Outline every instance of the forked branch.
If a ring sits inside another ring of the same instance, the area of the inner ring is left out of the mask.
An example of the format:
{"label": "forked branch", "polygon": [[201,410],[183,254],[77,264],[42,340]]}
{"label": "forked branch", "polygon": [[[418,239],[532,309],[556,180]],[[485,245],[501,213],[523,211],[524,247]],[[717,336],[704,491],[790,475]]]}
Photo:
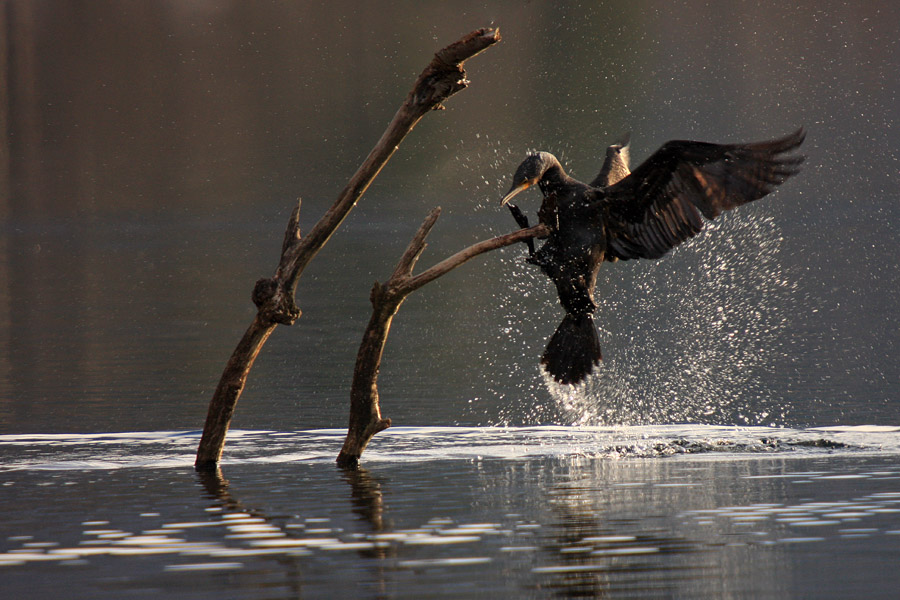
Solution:
{"label": "forked branch", "polygon": [[425,240],[440,214],[440,208],[436,208],[427,217],[413,238],[387,282],[383,284],[375,282],[371,295],[373,311],[359,349],[351,390],[351,404],[347,437],[337,460],[339,466],[352,469],[358,467],[360,457],[373,436],[391,426],[391,420],[382,417],[377,382],[382,357],[393,317],[409,294],[480,254],[537,237],[546,237],[550,232],[548,227],[541,224],[477,243],[462,250],[416,276],[412,275],[413,268],[426,246]]}

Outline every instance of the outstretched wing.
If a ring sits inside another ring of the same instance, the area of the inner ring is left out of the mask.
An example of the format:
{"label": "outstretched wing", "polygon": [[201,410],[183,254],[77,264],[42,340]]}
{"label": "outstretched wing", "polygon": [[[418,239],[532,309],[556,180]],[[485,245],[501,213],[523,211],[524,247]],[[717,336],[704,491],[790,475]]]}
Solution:
{"label": "outstretched wing", "polygon": [[700,215],[712,220],[722,212],[763,197],[798,171],[804,157],[790,153],[798,148],[806,136],[802,128],[785,137],[760,143],[722,145],[689,141],[671,141],[666,143],[628,176],[605,190],[608,209],[608,259],[659,258],[677,245],[701,231],[704,225]]}

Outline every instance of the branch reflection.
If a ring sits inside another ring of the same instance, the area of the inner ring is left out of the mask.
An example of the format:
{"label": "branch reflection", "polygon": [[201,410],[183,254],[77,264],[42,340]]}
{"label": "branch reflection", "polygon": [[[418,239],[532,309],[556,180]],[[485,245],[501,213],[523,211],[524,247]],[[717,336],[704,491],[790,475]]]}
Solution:
{"label": "branch reflection", "polygon": [[[220,469],[208,472],[198,472],[197,476],[206,496],[215,502],[211,507],[218,518],[229,525],[239,526],[245,537],[257,546],[263,545],[270,549],[294,549],[294,554],[301,555],[316,547],[327,547],[331,549],[354,548],[360,557],[383,559],[396,555],[396,546],[371,539],[391,525],[384,517],[385,511],[381,482],[362,467],[355,470],[339,470],[340,476],[349,486],[352,511],[365,526],[365,531],[353,536],[365,538],[365,542],[332,538],[315,538],[310,535],[311,531],[303,526],[291,523],[292,517],[281,512],[274,514],[269,510],[256,506],[250,506],[239,499],[231,484]],[[377,580],[383,583],[384,576],[381,567],[377,567]],[[229,537],[235,538],[233,531]]]}
{"label": "branch reflection", "polygon": [[368,470],[362,467],[358,467],[354,469],[346,469],[342,470],[343,479],[350,485],[354,513],[371,526],[372,531],[376,533],[384,531],[389,524],[385,524],[382,485]]}

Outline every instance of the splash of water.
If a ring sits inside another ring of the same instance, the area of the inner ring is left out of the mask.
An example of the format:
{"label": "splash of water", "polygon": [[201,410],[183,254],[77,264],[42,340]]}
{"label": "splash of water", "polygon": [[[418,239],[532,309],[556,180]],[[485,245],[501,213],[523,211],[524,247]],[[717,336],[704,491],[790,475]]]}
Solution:
{"label": "splash of water", "polygon": [[[632,280],[632,292],[622,287],[626,279],[615,280],[610,298],[619,299],[600,309],[605,314],[616,312],[622,319],[620,323],[634,327],[633,331],[613,330],[613,322],[600,330],[620,341],[596,377],[589,379],[581,393],[592,401],[597,408],[591,412],[590,403],[582,402],[578,420],[608,423],[642,423],[683,421],[758,424],[784,424],[789,408],[776,403],[768,390],[767,377],[784,358],[786,351],[779,340],[793,310],[792,291],[797,287],[784,272],[778,257],[783,240],[773,218],[766,216],[748,219],[726,214],[720,221],[710,224],[704,238],[676,249],[671,259],[650,263]],[[633,302],[636,292],[641,301]]]}
{"label": "splash of water", "polygon": [[[786,349],[780,338],[793,310],[792,292],[797,288],[778,261],[782,240],[772,217],[739,219],[729,215],[710,225],[703,238],[680,247],[662,261],[608,265],[600,273],[608,278],[598,284],[597,297],[600,307],[595,316],[604,349],[604,361],[587,381],[579,386],[559,386],[544,374],[532,377],[544,340],[537,339],[533,321],[508,314],[500,332],[508,346],[519,346],[521,359],[511,374],[521,394],[512,401],[501,421],[522,413],[535,421],[582,425],[635,424],[683,422],[762,424],[785,424],[790,407],[780,404],[768,390],[767,374],[786,359]],[[535,318],[554,322],[562,316],[551,290],[536,271],[510,265],[504,305],[533,293],[545,293],[544,314]]]}
{"label": "splash of water", "polygon": [[[520,424],[549,423],[583,425],[640,424],[683,422],[785,425],[791,409],[772,393],[769,374],[789,359],[789,342],[781,337],[797,307],[797,284],[779,260],[783,240],[776,221],[753,207],[721,216],[695,239],[686,242],[659,261],[630,261],[603,265],[595,294],[599,305],[594,319],[599,328],[604,360],[586,382],[576,387],[557,385],[542,372],[538,362],[547,339],[563,316],[551,282],[535,268],[524,263],[522,247],[507,248],[499,254],[502,268],[493,306],[482,309],[485,322],[497,323],[495,331],[480,342],[485,386],[503,405],[496,413],[483,415],[492,424]],[[520,154],[497,142],[482,140],[483,151],[468,154],[460,166],[477,172],[492,198],[505,191],[510,169]],[[477,206],[478,211],[497,211],[494,202]]]}

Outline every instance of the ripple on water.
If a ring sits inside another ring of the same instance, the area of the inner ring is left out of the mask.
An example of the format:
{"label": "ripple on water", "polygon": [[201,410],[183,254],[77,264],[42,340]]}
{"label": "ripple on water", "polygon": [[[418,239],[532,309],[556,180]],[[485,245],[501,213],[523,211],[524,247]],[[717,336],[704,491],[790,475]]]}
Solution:
{"label": "ripple on water", "polygon": [[[771,523],[777,536],[774,541],[785,543],[820,541],[830,538],[867,537],[874,535],[890,535],[892,530],[888,528],[860,527],[866,520],[885,514],[900,512],[900,492],[878,492],[857,498],[839,501],[813,501],[794,504],[757,504],[745,506],[734,506],[688,511],[682,514],[698,524],[708,525],[723,519],[732,525],[757,526],[761,524]],[[810,528],[829,530],[828,536],[800,537],[790,534],[793,528],[805,529]],[[822,482],[858,479],[816,472],[815,480]],[[895,472],[881,472],[879,477],[864,477],[861,479],[892,479]],[[784,477],[807,477],[809,473],[784,474]],[[760,543],[772,543],[773,540],[765,540]],[[853,523],[851,529],[845,526]]]}
{"label": "ripple on water", "polygon": [[[168,555],[221,560],[169,564],[164,567],[166,571],[240,570],[244,564],[239,560],[263,555],[308,556],[315,552],[367,552],[399,546],[440,548],[482,542],[486,537],[503,536],[512,538],[518,521],[507,524],[479,522],[459,523],[447,518],[433,518],[419,528],[391,532],[335,536],[331,529],[321,530],[319,535],[311,534],[316,530],[304,529],[305,537],[296,537],[294,528],[285,526],[280,528],[244,512],[217,514],[213,521],[191,522],[180,521],[162,524],[153,532],[191,532],[213,527],[221,527],[241,534],[226,533],[212,541],[192,541],[187,537],[172,537],[165,533],[152,533],[148,530],[137,534],[111,529],[107,530],[85,529],[80,545],[60,548],[57,542],[32,542],[32,536],[12,536],[7,540],[22,542],[23,547],[0,554],[0,566],[22,565],[27,563],[72,561],[104,555],[113,556]],[[490,557],[450,557],[400,561],[399,567],[415,569],[443,566],[463,566],[491,561]],[[507,546],[506,552],[535,551],[533,546]],[[330,519],[312,518],[308,522],[326,522]],[[99,538],[105,535],[114,536],[103,541]],[[102,520],[91,525],[110,523]]]}
{"label": "ripple on water", "polygon": [[[285,510],[269,517],[245,504],[215,495],[216,507],[201,501],[192,511],[139,501],[129,515],[92,508],[69,517],[73,532],[35,536],[35,530],[13,531],[0,558],[2,569],[31,564],[55,565],[124,563],[131,557],[156,556],[155,567],[174,573],[222,572],[227,580],[231,571],[254,572],[270,556],[277,562],[307,561],[317,566],[377,557],[394,570],[463,572],[466,567],[488,571],[507,569],[555,585],[608,573],[615,585],[628,586],[635,571],[664,582],[682,576],[708,577],[712,555],[736,547],[772,548],[768,555],[817,550],[816,544],[864,545],[880,538],[895,544],[899,534],[894,513],[900,511],[900,471],[888,460],[856,462],[855,457],[877,452],[884,457],[896,432],[835,431],[832,445],[795,443],[832,436],[821,431],[679,425],[663,427],[420,428],[398,428],[373,443],[372,462],[393,473],[475,472],[487,489],[474,488],[464,507],[452,505],[448,512],[428,505],[409,514],[406,505],[423,500],[415,485],[386,485],[384,529],[354,528],[363,500],[355,495],[343,500],[349,519],[338,510]],[[343,432],[279,435],[275,458],[298,451],[327,454],[325,447],[341,443]],[[272,451],[269,433],[245,434],[238,465],[247,457],[255,459],[242,471],[257,473],[260,461]],[[713,493],[708,475],[721,469],[731,474],[722,481],[754,494]],[[543,486],[523,503],[509,495],[536,480]],[[270,506],[271,479],[265,475],[254,491]],[[24,478],[62,482],[75,475],[41,472]],[[504,483],[491,477],[495,469],[518,475]],[[467,505],[471,501],[501,504],[486,511]],[[658,448],[680,448],[684,452],[662,455]],[[452,464],[438,463],[444,453],[454,456]],[[836,454],[855,459],[833,461],[823,458]],[[778,453],[802,456],[800,461],[785,460]],[[322,471],[301,466],[290,473]],[[759,496],[754,492],[773,489],[779,493]],[[622,474],[619,479],[606,477],[610,470]],[[84,477],[95,480],[99,476],[90,470]],[[116,449],[105,442],[102,452]],[[795,490],[798,483],[815,487]],[[241,485],[227,492],[238,495]]]}
{"label": "ripple on water", "polygon": [[[900,454],[900,428],[874,426],[802,429],[689,425],[599,427],[540,426],[526,427],[393,427],[375,437],[364,458],[369,464],[375,462],[505,459],[569,456],[620,458],[661,458],[682,456],[731,458],[780,453],[808,456],[841,452]],[[194,456],[182,455],[184,445],[199,443],[199,433],[172,432],[168,434],[135,432],[110,437],[106,434],[74,436],[80,452],[71,453],[72,435],[40,436],[40,453],[31,452],[28,442],[33,436],[0,436],[0,471],[98,471],[131,468],[191,468]],[[333,463],[346,433],[344,429],[287,432],[241,431],[231,433],[225,464],[274,464],[292,462]],[[810,478],[821,477],[851,479],[871,476],[858,473],[808,473]],[[49,486],[66,484],[52,479],[41,484]],[[779,473],[759,477],[783,477]],[[900,477],[897,472],[881,476]]]}

